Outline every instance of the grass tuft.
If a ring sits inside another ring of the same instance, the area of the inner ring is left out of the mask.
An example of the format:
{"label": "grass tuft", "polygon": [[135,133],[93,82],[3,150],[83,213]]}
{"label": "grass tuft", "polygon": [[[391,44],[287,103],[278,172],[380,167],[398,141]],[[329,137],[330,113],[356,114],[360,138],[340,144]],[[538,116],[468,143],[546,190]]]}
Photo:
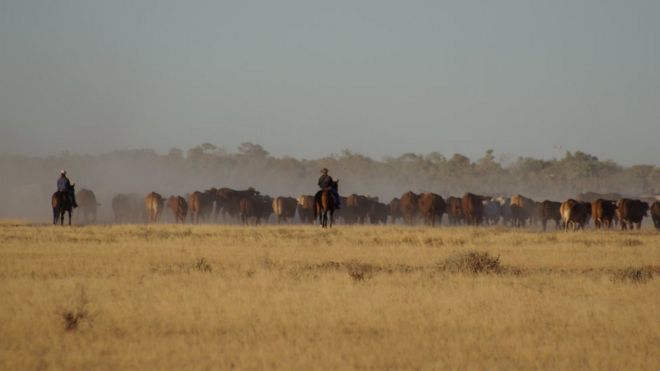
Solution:
{"label": "grass tuft", "polygon": [[75,304],[71,307],[63,310],[58,313],[61,318],[62,319],[65,331],[73,331],[78,329],[81,324],[85,321],[91,324],[92,317],[88,308],[89,301],[86,295],[85,290],[81,288],[79,296],[77,299]]}
{"label": "grass tuft", "polygon": [[439,265],[441,269],[454,273],[477,274],[498,274],[503,272],[503,268],[500,263],[500,256],[494,257],[487,252],[468,251],[449,256],[444,262]]}
{"label": "grass tuft", "polygon": [[613,272],[611,279],[615,282],[620,282],[637,284],[641,284],[646,283],[653,278],[653,269],[650,267],[630,267]]}
{"label": "grass tuft", "polygon": [[212,272],[212,267],[210,263],[203,257],[201,257],[197,259],[193,265],[193,269],[200,272]]}

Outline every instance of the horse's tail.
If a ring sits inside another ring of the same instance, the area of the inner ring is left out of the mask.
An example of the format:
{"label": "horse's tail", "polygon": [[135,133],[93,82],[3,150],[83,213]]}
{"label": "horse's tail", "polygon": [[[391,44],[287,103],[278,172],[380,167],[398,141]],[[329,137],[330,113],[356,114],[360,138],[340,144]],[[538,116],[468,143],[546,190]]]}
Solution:
{"label": "horse's tail", "polygon": [[60,203],[59,196],[59,192],[54,192],[51,198],[51,205],[53,209],[54,210],[58,208],[59,208]]}

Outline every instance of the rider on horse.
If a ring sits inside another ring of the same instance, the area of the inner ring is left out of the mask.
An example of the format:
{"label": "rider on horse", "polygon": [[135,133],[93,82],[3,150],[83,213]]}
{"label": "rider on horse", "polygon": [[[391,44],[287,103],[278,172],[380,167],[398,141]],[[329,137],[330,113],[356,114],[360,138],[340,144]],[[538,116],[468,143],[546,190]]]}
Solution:
{"label": "rider on horse", "polygon": [[71,202],[73,208],[79,207],[78,206],[75,199],[75,194],[72,187],[69,179],[67,178],[65,170],[61,170],[61,175],[59,179],[58,177],[57,184],[57,188],[59,192],[65,192]]}
{"label": "rider on horse", "polygon": [[324,167],[321,171],[322,174],[318,181],[318,186],[323,190],[328,189],[332,194],[334,198],[335,204],[335,209],[340,209],[340,199],[337,188],[337,182],[334,181],[332,177],[328,175],[328,169]]}

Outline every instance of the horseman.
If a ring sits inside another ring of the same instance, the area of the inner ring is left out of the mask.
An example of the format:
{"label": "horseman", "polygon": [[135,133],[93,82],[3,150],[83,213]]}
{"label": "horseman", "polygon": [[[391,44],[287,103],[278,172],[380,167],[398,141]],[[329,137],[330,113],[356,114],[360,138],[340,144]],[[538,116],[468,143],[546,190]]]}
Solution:
{"label": "horseman", "polygon": [[[318,181],[318,185],[322,190],[326,190],[326,189],[330,191],[334,198],[335,209],[340,209],[340,199],[337,188],[337,181],[334,181],[332,177],[328,173],[328,169],[324,167],[321,171],[322,174]],[[317,200],[319,195],[320,191],[317,195]]]}
{"label": "horseman", "polygon": [[79,207],[78,206],[75,199],[75,194],[73,188],[69,179],[67,178],[65,170],[61,170],[60,177],[57,181],[57,190],[60,192],[64,192],[68,197],[71,203],[73,208]]}

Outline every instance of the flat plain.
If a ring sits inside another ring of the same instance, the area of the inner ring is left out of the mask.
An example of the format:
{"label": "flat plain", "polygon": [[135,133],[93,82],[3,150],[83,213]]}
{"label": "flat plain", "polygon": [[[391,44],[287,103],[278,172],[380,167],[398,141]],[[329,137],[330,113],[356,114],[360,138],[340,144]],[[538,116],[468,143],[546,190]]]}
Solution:
{"label": "flat plain", "polygon": [[58,369],[65,370],[173,369],[178,370],[243,369],[503,369],[537,369],[660,370],[660,234],[651,230],[628,232],[539,232],[501,228],[451,228],[338,226],[329,231],[310,226],[272,226],[250,227],[203,225],[124,225],[57,227],[7,221],[0,223],[0,370]]}

